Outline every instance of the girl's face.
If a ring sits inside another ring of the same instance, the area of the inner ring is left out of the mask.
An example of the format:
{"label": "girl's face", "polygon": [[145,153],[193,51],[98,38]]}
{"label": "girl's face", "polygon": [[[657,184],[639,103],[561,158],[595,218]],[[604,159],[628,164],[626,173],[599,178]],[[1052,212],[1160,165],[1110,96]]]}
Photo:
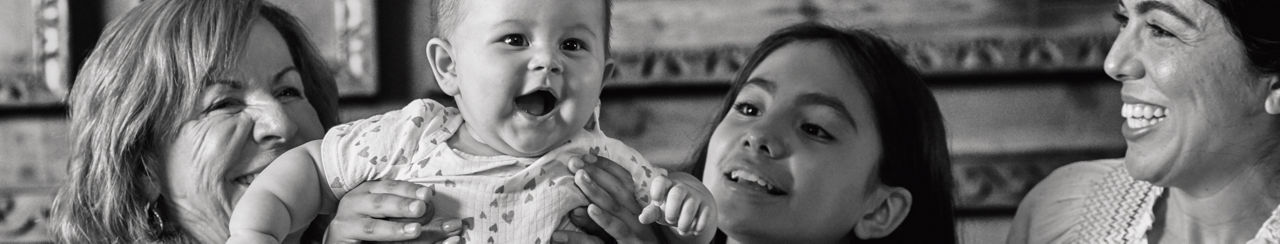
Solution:
{"label": "girl's face", "polygon": [[720,228],[735,240],[750,242],[784,242],[811,243],[835,241],[848,237],[855,223],[868,208],[876,206],[866,196],[882,184],[876,176],[877,163],[881,157],[882,150],[867,91],[843,60],[833,55],[829,44],[822,42],[794,42],[781,47],[765,58],[753,72],[711,137],[703,178],[720,208]]}
{"label": "girl's face", "polygon": [[294,65],[286,44],[277,30],[264,20],[260,19],[253,25],[246,47],[235,65],[223,74],[214,77],[206,84],[197,101],[197,111],[191,111],[188,120],[182,122],[176,139],[167,145],[165,168],[165,196],[172,200],[184,225],[190,230],[211,229],[225,229],[225,223],[232,206],[257,174],[282,153],[302,143],[320,138],[324,132],[315,111],[306,98],[300,75]]}

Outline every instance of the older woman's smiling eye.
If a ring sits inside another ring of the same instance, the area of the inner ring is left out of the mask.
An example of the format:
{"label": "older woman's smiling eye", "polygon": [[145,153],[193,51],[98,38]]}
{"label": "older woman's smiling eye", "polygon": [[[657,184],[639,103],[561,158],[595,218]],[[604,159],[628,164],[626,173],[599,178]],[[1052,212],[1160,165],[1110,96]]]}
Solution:
{"label": "older woman's smiling eye", "polygon": [[585,42],[579,39],[575,38],[571,38],[561,43],[561,50],[574,51],[587,50],[587,46]]}
{"label": "older woman's smiling eye", "polygon": [[221,99],[216,101],[209,106],[204,109],[203,113],[207,113],[221,110],[236,109],[240,107],[245,103],[237,99]]}
{"label": "older woman's smiling eye", "polygon": [[501,37],[501,42],[511,46],[524,47],[530,45],[527,39],[524,35],[518,34],[509,34]]}
{"label": "older woman's smiling eye", "polygon": [[759,116],[759,109],[755,106],[748,103],[738,103],[733,105],[733,109],[740,114],[750,116]]}
{"label": "older woman's smiling eye", "polygon": [[811,124],[801,124],[800,128],[804,133],[826,140],[831,140],[835,138],[831,134],[821,127],[817,125]]}

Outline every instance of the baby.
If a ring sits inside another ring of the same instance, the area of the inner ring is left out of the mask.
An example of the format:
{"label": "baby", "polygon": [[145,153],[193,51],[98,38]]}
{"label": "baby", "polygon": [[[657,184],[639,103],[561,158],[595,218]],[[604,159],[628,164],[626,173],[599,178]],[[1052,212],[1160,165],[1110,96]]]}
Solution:
{"label": "baby", "polygon": [[[600,132],[596,116],[604,76],[613,70],[608,54],[609,14],[610,2],[597,0],[453,0],[441,2],[441,37],[430,39],[426,51],[440,89],[457,100],[458,109],[448,108],[428,99],[414,101],[404,108],[332,128],[321,141],[310,142],[284,154],[263,171],[241,197],[231,218],[229,243],[279,242],[305,228],[320,211],[329,211],[346,192],[364,181],[388,179],[408,181],[428,186],[437,193],[432,200],[436,215],[463,218],[464,228],[460,234],[465,242],[494,243],[548,243],[555,230],[578,230],[566,217],[572,209],[590,204],[574,182],[574,170],[565,164],[573,157],[589,154],[606,158],[627,169],[636,185],[634,196],[645,209],[640,219],[666,225],[663,229],[673,241],[708,242],[715,229],[714,201],[699,182],[670,181],[665,170],[652,166],[634,150]],[[679,216],[680,221],[662,220],[654,216]]]}

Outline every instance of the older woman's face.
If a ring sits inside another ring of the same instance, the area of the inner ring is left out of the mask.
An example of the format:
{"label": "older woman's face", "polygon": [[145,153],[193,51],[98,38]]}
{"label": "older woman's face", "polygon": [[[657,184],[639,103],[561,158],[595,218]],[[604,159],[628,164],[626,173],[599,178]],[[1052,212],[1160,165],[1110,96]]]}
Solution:
{"label": "older woman's face", "polygon": [[176,140],[168,146],[165,164],[167,187],[166,196],[172,199],[183,214],[184,222],[194,222],[189,218],[208,218],[201,221],[215,225],[225,222],[231,207],[256,174],[284,152],[309,140],[319,139],[323,134],[323,129],[314,110],[307,101],[299,72],[295,68],[287,45],[277,30],[260,17],[253,26],[244,51],[231,69],[210,79],[199,96],[197,111],[190,111],[190,118],[182,123]]}
{"label": "older woman's face", "polygon": [[1223,17],[1211,6],[1200,0],[1124,0],[1118,5],[1117,18],[1123,27],[1105,62],[1105,72],[1122,83],[1123,116],[1127,119],[1122,131],[1127,141],[1126,167],[1134,177],[1165,186],[1192,184],[1188,179],[1218,178],[1246,168],[1251,155],[1255,156],[1268,133],[1258,132],[1268,122],[1263,107],[1268,85],[1263,76],[1250,69],[1243,46],[1230,31]]}
{"label": "older woman's face", "polygon": [[865,208],[875,206],[864,198],[880,181],[874,178],[876,166],[882,151],[867,92],[843,62],[833,55],[828,44],[817,42],[796,42],[782,47],[766,57],[751,74],[748,82],[735,98],[735,103],[713,133],[708,150],[707,165],[703,178],[720,208],[720,228],[736,239],[754,239],[767,242],[824,242],[846,237]]}

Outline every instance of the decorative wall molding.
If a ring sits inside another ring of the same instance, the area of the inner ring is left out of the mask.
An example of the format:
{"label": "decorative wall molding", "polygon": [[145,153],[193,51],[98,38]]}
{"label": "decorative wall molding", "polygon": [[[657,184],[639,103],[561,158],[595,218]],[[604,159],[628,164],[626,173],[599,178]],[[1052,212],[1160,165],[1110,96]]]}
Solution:
{"label": "decorative wall molding", "polygon": [[9,188],[0,188],[0,242],[11,243],[51,243],[53,239],[49,236],[48,229],[51,205],[54,197],[55,188],[44,188],[21,189]]}
{"label": "decorative wall molding", "polygon": [[376,94],[378,87],[378,76],[375,33],[376,27],[374,5],[372,0],[334,0],[335,19],[334,24],[338,34],[338,50],[323,50],[327,52],[332,52],[336,55],[336,59],[331,61],[331,66],[337,73],[335,77],[339,83],[339,93],[343,96],[371,96]]}
{"label": "decorative wall molding", "polygon": [[[984,38],[958,41],[944,40],[919,41],[900,44],[900,55],[908,62],[915,65],[925,76],[1047,72],[1077,71],[1090,72],[1101,72],[1101,66],[1115,36],[1100,34],[1099,35],[1051,38]],[[724,46],[696,49],[670,49],[622,50],[614,54],[618,71],[614,74],[611,86],[694,85],[718,85],[727,84],[745,64],[754,47]]]}
{"label": "decorative wall molding", "polygon": [[993,210],[1013,212],[1026,193],[1058,167],[1075,162],[1108,158],[1123,157],[1123,149],[1103,149],[1101,150],[1087,150],[1025,153],[1021,154],[963,155],[954,155],[952,169],[955,185],[954,192],[957,210]]}
{"label": "decorative wall molding", "polygon": [[31,11],[33,27],[33,38],[29,44],[31,56],[23,59],[34,63],[33,69],[25,70],[17,67],[16,73],[7,73],[0,77],[0,107],[31,106],[43,106],[61,104],[70,87],[70,66],[68,42],[69,33],[68,8],[66,0],[29,0],[32,8],[24,9],[8,9],[2,11]]}

